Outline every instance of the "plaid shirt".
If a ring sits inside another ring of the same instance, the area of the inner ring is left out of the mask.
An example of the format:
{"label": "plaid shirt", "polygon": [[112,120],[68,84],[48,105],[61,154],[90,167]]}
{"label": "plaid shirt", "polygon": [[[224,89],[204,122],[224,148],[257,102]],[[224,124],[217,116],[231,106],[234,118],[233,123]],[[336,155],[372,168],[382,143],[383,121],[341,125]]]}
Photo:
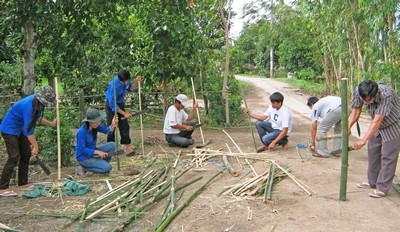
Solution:
{"label": "plaid shirt", "polygon": [[[400,99],[392,88],[384,84],[379,83],[378,86],[378,92],[371,104],[366,104],[366,109],[373,120],[376,115],[383,115],[384,117],[379,129],[375,135],[376,136],[381,135],[384,142],[392,141],[400,136]],[[358,89],[357,87],[353,93],[353,97],[351,103],[351,108],[360,108],[365,104],[360,97]]]}

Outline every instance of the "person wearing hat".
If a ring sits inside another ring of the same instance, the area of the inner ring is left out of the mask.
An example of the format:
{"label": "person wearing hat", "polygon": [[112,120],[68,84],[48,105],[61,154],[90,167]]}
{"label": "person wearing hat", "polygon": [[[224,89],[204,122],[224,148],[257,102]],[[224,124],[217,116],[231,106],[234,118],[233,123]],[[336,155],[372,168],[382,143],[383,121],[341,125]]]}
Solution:
{"label": "person wearing hat", "polygon": [[114,131],[115,126],[118,122],[118,117],[114,117],[112,121],[110,126],[106,126],[100,123],[105,117],[105,115],[101,113],[96,109],[92,108],[87,109],[86,117],[82,121],[82,126],[78,130],[76,136],[76,161],[80,164],[81,168],[77,168],[75,171],[77,175],[81,176],[85,176],[86,172],[101,173],[108,173],[111,171],[112,167],[110,163],[112,156],[110,153],[114,152],[116,147],[115,142],[111,141],[101,145],[97,146],[97,132],[103,133],[108,135]]}
{"label": "person wearing hat", "polygon": [[198,109],[198,103],[195,103],[190,113],[188,115],[184,110],[184,108],[189,105],[188,101],[187,96],[183,94],[178,94],[175,98],[174,104],[169,107],[166,114],[164,122],[163,132],[165,135],[166,140],[170,145],[174,145],[182,147],[187,147],[193,144],[192,134],[194,129],[195,122],[190,122],[193,117],[195,113],[196,109]]}
{"label": "person wearing hat", "polygon": [[[138,85],[141,80],[141,76],[137,76],[135,81],[136,82],[132,83],[130,73],[127,69],[121,69],[119,72],[108,85],[105,95],[106,99],[106,103],[107,125],[110,125],[112,121],[116,111],[119,118],[118,125],[119,130],[121,138],[120,143],[125,146],[125,154],[128,156],[132,156],[136,154],[136,152],[130,145],[131,141],[129,131],[130,133],[130,129],[128,119],[132,118],[132,114],[126,111],[124,103],[124,100],[126,92],[132,92]],[[115,137],[114,133],[110,133],[107,137],[107,142],[115,141]],[[122,117],[127,120],[121,120]]]}
{"label": "person wearing hat", "polygon": [[29,160],[31,156],[38,156],[39,152],[39,146],[34,134],[34,130],[37,122],[43,125],[48,126],[56,127],[59,122],[58,117],[52,121],[49,121],[42,116],[46,106],[49,106],[55,103],[56,97],[54,89],[50,86],[46,86],[44,87],[38,87],[33,94],[26,97],[13,104],[3,119],[0,128],[1,133],[5,143],[8,155],[8,159],[6,162],[2,171],[0,182],[0,196],[17,196],[16,193],[9,189],[10,180],[15,167],[18,165],[18,185],[20,190],[29,190],[34,188],[34,185],[28,183]]}

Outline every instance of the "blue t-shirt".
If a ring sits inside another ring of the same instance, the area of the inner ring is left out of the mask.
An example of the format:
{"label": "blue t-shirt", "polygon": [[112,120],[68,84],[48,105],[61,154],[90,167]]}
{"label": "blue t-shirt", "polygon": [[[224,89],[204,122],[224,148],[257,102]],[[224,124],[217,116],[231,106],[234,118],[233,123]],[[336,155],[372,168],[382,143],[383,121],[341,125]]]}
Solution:
{"label": "blue t-shirt", "polygon": [[[0,127],[0,131],[7,134],[11,135],[20,136],[21,134],[25,136],[29,136],[34,134],[34,129],[33,127],[28,130],[28,127],[31,122],[32,118],[33,108],[33,103],[34,95],[32,94],[20,100],[11,106],[7,113],[3,119]],[[44,111],[39,111],[39,120],[42,116]]]}
{"label": "blue t-shirt", "polygon": [[[97,140],[95,140],[91,130],[89,130],[85,122],[78,130],[76,136],[76,160],[78,161],[82,161],[93,157],[94,153],[96,149]],[[110,132],[111,132],[109,128],[101,124],[97,127],[97,131],[106,134]]]}
{"label": "blue t-shirt", "polygon": [[124,102],[124,98],[127,91],[132,92],[130,89],[133,83],[129,80],[126,85],[120,82],[122,81],[119,81],[118,76],[115,76],[112,81],[108,84],[108,87],[106,91],[105,96],[109,106],[110,107],[112,111],[118,111],[120,106],[116,105],[117,109],[113,109],[115,108],[114,97],[114,86],[115,84],[116,99],[116,103],[119,104]]}

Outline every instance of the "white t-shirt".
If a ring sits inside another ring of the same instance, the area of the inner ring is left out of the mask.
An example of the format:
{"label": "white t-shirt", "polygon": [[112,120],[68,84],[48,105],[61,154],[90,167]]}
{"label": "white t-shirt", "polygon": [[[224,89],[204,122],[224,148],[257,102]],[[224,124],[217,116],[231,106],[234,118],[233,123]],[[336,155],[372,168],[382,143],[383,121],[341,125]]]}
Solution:
{"label": "white t-shirt", "polygon": [[188,117],[188,114],[182,109],[183,110],[179,110],[173,105],[171,105],[168,109],[166,114],[164,122],[163,133],[168,134],[177,134],[181,131],[180,130],[172,128],[171,126],[174,126],[179,124],[183,124],[183,122],[185,122]]}
{"label": "white t-shirt", "polygon": [[292,127],[292,116],[291,112],[287,106],[282,105],[280,109],[278,110],[274,109],[271,105],[264,114],[265,116],[269,117],[269,122],[270,120],[273,129],[277,129],[282,130],[285,128],[288,128],[288,135],[291,131]]}
{"label": "white t-shirt", "polygon": [[324,118],[330,111],[335,109],[341,106],[341,98],[337,96],[328,96],[320,99],[313,105],[311,117],[311,121],[313,122],[317,121],[319,117]]}

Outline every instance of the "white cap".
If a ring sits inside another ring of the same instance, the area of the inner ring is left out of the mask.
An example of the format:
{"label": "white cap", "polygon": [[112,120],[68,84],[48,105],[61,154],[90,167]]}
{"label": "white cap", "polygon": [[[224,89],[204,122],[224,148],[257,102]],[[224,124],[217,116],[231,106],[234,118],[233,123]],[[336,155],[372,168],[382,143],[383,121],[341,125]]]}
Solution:
{"label": "white cap", "polygon": [[177,95],[175,99],[181,102],[181,103],[185,108],[188,104],[188,101],[187,96],[183,94],[178,94],[180,95]]}

